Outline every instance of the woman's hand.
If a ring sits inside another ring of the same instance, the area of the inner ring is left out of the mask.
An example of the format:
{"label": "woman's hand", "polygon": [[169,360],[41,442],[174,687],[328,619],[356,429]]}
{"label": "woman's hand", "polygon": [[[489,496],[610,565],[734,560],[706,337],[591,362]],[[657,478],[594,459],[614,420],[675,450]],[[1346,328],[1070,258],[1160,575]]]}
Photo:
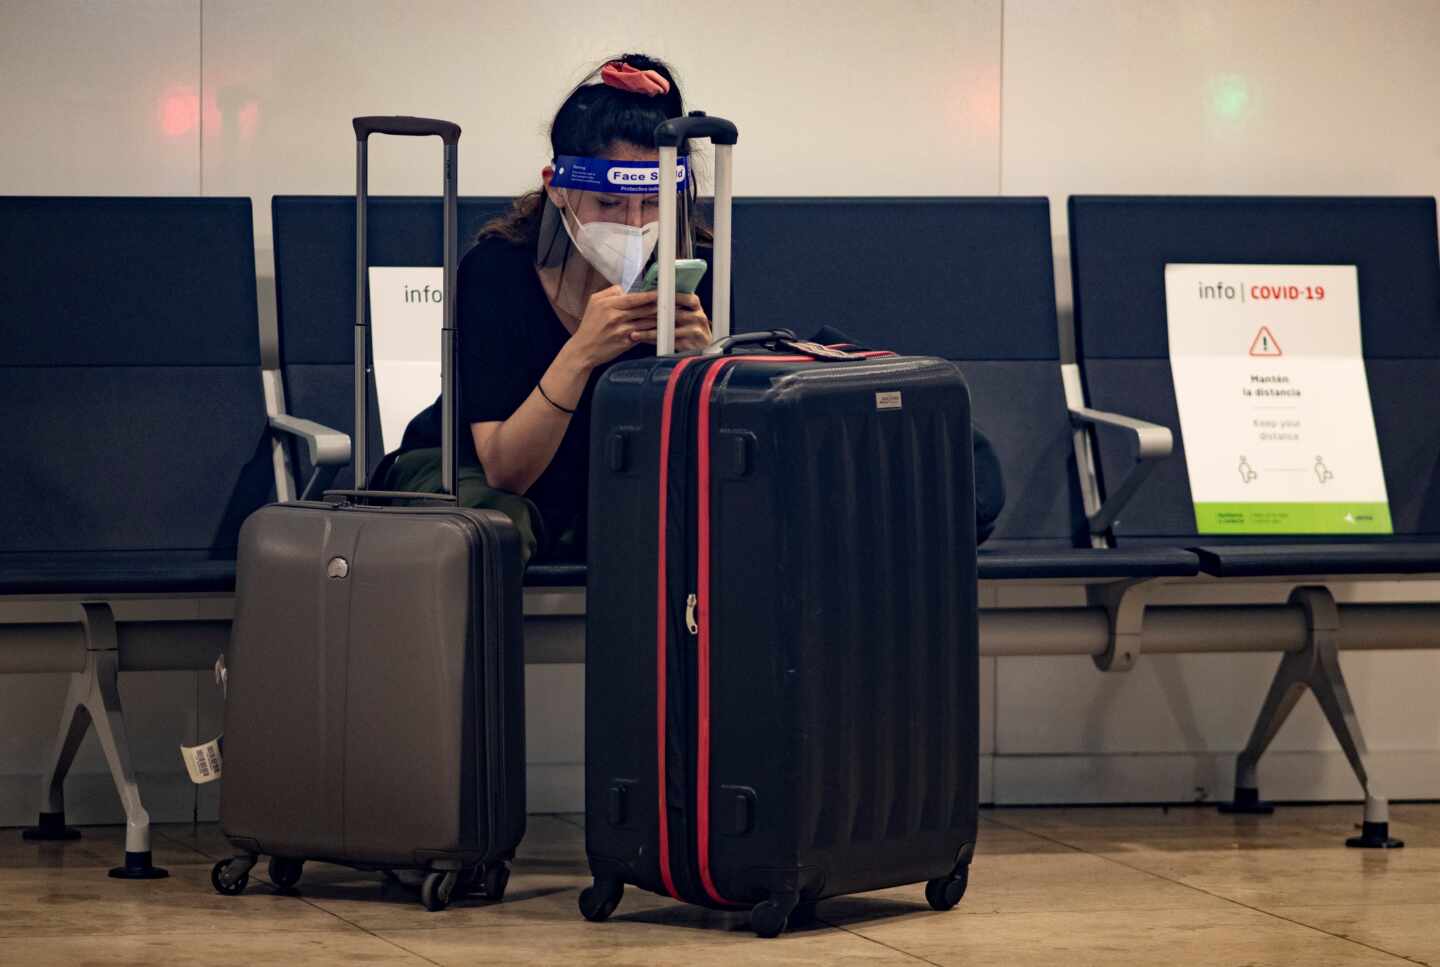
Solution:
{"label": "woman's hand", "polygon": [[[698,295],[691,293],[676,293],[675,334],[675,347],[677,351],[699,350],[711,343],[712,335],[710,322],[703,308]],[[638,329],[632,333],[632,341],[654,344],[657,339],[656,330],[653,326],[647,329]]]}
{"label": "woman's hand", "polygon": [[566,347],[573,354],[575,362],[586,371],[609,362],[630,349],[637,341],[632,335],[638,330],[654,331],[656,311],[656,292],[625,293],[619,286],[612,286],[590,295],[584,315]]}

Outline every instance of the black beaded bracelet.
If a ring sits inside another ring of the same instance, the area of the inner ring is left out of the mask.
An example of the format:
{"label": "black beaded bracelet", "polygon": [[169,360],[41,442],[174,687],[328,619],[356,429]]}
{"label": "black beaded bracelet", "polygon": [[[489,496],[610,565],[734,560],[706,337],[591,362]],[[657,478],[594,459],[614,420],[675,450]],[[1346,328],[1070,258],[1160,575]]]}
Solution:
{"label": "black beaded bracelet", "polygon": [[537,383],[537,388],[542,397],[553,407],[563,413],[570,415],[574,414],[575,410],[564,407],[554,401],[543,388],[543,383]]}

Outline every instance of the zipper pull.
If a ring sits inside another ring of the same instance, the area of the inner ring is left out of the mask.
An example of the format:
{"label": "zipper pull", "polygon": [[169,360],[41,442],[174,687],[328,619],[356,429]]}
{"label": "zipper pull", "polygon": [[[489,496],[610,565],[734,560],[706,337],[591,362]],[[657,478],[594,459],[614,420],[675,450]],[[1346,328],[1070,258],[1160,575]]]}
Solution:
{"label": "zipper pull", "polygon": [[698,635],[698,626],[696,618],[696,614],[698,599],[696,594],[692,593],[688,595],[686,605],[686,624],[688,630],[691,635]]}

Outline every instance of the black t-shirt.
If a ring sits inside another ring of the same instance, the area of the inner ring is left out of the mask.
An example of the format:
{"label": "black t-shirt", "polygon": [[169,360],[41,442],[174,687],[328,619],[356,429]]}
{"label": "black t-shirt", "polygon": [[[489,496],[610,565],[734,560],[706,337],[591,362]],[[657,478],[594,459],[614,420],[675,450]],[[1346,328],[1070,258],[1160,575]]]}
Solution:
{"label": "black t-shirt", "polygon": [[[534,267],[534,245],[495,237],[482,238],[463,259],[459,268],[457,302],[459,406],[463,424],[507,420],[528,397],[571,335],[548,302]],[[582,548],[587,490],[591,402],[596,382],[606,366],[593,371],[554,458],[526,494],[540,512],[549,544],[574,527]],[[438,400],[408,425],[401,450],[441,446],[440,404]],[[471,435],[461,432],[460,462],[478,464]],[[653,356],[653,345],[641,344],[615,361]],[[703,305],[710,311],[709,273],[698,289]]]}

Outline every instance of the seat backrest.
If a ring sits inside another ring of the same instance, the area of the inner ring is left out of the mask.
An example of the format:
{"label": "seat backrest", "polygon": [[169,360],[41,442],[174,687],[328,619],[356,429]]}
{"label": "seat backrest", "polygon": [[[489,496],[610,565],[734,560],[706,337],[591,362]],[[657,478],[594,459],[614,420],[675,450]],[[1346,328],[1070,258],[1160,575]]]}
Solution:
{"label": "seat backrest", "polygon": [[[287,412],[354,435],[353,328],[355,320],[355,201],[352,195],[336,196],[275,196],[272,201],[278,338]],[[439,197],[393,197],[371,196],[367,211],[367,250],[371,266],[438,266],[442,264],[442,207]],[[459,199],[459,235],[462,257],[484,223],[510,206],[509,198],[473,197]],[[367,476],[384,455],[385,445],[396,446],[400,441],[382,441],[377,397],[372,388],[367,453]],[[311,470],[303,450],[294,455],[298,486],[303,486]],[[350,487],[353,479],[348,467],[337,476],[333,487]]]}
{"label": "seat backrest", "polygon": [[60,555],[147,551],[197,558],[234,558],[238,527],[249,513],[272,497],[274,480],[261,382],[251,205],[247,198],[0,197],[0,455],[0,553]]}
{"label": "seat backrest", "polygon": [[1007,503],[989,547],[1013,542],[1072,543],[1082,522],[1061,383],[1048,200],[1040,198],[737,198],[734,216],[734,319],[737,332],[789,327],[805,337],[826,324],[867,345],[913,354],[941,355],[959,362],[970,386],[975,423],[993,440],[1006,479]]}
{"label": "seat backrest", "polygon": [[[1433,198],[1367,197],[1164,197],[1076,196],[1069,199],[1077,347],[1089,405],[1166,425],[1176,434],[1175,454],[1159,465],[1122,514],[1116,537],[1173,540],[1195,536],[1196,527],[1169,356],[1164,277],[1165,263],[1324,264],[1357,266],[1362,338],[1369,387],[1395,536],[1440,535],[1440,420],[1435,420],[1435,387],[1440,384],[1440,259],[1437,255],[1436,208]],[[1100,434],[1097,460],[1102,476],[1118,480],[1134,455],[1118,434]],[[1206,537],[1206,542],[1299,542],[1302,538]]]}

